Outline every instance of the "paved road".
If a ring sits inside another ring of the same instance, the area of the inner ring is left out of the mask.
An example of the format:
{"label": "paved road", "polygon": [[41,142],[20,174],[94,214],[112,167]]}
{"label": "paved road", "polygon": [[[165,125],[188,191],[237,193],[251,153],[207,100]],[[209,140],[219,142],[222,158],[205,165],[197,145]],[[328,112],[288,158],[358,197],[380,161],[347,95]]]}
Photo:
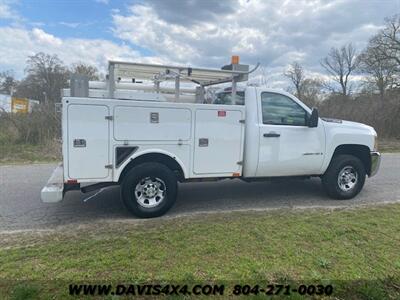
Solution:
{"label": "paved road", "polygon": [[[278,182],[262,182],[246,183],[239,180],[227,180],[219,182],[181,184],[177,201],[167,216],[174,216],[194,213],[250,209],[265,209],[287,207],[344,206],[392,201],[400,201],[400,154],[384,154],[380,171],[377,176],[367,180],[365,187],[357,198],[347,201],[337,201],[327,198],[322,189],[319,179],[305,180],[286,180]],[[55,166],[54,164],[38,164],[36,165],[0,166],[0,231],[26,229],[47,229],[54,228],[60,225],[76,225],[98,221],[122,220],[134,218],[124,208],[120,199],[118,187],[113,187],[86,202],[82,201],[88,195],[83,195],[78,192],[69,193],[61,203],[51,204],[40,203],[40,190],[47,180]]]}

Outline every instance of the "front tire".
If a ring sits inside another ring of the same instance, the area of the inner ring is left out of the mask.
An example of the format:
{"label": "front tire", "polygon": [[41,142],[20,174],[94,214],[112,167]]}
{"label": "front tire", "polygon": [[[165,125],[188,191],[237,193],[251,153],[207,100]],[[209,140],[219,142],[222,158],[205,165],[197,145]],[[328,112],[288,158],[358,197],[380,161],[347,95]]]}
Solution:
{"label": "front tire", "polygon": [[177,179],[175,173],[163,164],[150,162],[141,164],[135,167],[128,172],[123,181],[121,188],[121,193],[124,204],[129,211],[136,216],[143,218],[149,218],[161,216],[169,210],[175,202],[177,195]]}
{"label": "front tire", "polygon": [[350,199],[356,196],[361,190],[365,182],[366,173],[364,165],[359,158],[351,155],[338,155],[333,157],[328,169],[322,177],[322,183],[325,190],[331,198],[341,200]]}

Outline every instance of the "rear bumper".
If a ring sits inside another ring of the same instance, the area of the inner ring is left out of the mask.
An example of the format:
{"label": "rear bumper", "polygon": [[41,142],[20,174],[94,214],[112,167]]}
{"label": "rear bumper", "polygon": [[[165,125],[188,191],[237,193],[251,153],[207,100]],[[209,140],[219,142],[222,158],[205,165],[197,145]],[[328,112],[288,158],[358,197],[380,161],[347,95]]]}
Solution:
{"label": "rear bumper", "polygon": [[375,176],[378,171],[380,166],[381,160],[381,155],[379,152],[375,151],[374,151],[370,153],[371,159],[371,169],[369,177]]}
{"label": "rear bumper", "polygon": [[42,202],[48,203],[52,203],[59,202],[63,199],[63,191],[64,187],[63,178],[63,165],[59,164],[53,172],[46,185],[46,186],[42,188],[41,193],[41,198]]}

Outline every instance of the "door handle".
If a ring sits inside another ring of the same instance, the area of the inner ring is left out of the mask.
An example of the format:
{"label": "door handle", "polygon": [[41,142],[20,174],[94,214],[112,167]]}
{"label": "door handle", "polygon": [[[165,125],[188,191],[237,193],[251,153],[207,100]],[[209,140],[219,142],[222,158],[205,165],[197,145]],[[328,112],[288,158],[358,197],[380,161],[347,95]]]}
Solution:
{"label": "door handle", "polygon": [[263,136],[266,137],[280,137],[280,134],[275,132],[270,132],[268,133],[264,133]]}

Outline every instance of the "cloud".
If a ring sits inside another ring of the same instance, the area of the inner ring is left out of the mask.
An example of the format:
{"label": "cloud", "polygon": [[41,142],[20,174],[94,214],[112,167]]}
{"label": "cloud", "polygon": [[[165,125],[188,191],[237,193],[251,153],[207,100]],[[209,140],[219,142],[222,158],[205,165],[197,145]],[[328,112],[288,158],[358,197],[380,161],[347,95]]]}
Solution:
{"label": "cloud", "polygon": [[60,21],[62,22],[58,22],[58,24],[71,28],[76,28],[80,25],[82,24],[78,22],[66,22]]}
{"label": "cloud", "polygon": [[[169,60],[181,63],[186,63],[212,65],[216,62],[219,63],[226,60],[232,53],[242,54],[245,56],[257,56],[260,52],[261,48],[265,48],[268,38],[260,29],[248,26],[242,26],[235,22],[229,22],[230,15],[221,15],[218,23],[206,21],[187,24],[170,23],[166,20],[160,17],[157,12],[152,6],[146,5],[132,5],[129,10],[129,15],[125,16],[118,14],[113,14],[114,28],[114,33],[119,38],[148,49],[160,56]],[[279,49],[270,49],[271,53]]]}
{"label": "cloud", "polygon": [[107,4],[105,5],[109,4],[109,0],[94,0],[95,2],[103,4]]}
{"label": "cloud", "polygon": [[13,13],[10,7],[7,3],[2,1],[1,3],[0,1],[0,19],[9,19],[13,17]]}
{"label": "cloud", "polygon": [[178,24],[192,24],[198,22],[202,23],[205,20],[218,22],[218,17],[223,14],[233,13],[238,5],[238,0],[220,1],[194,0],[183,1],[181,0],[151,0],[143,2],[155,10],[160,17],[162,19],[169,23]]}
{"label": "cloud", "polygon": [[313,71],[320,70],[319,62],[328,52],[331,46],[339,46],[351,42],[359,49],[364,47],[369,38],[377,31],[383,22],[384,17],[389,16],[400,9],[399,1],[369,1],[355,0],[351,1],[341,0],[307,0],[285,1],[277,0],[265,1],[261,0],[213,1],[170,1],[154,0],[152,1],[132,4],[126,12],[113,12],[114,32],[115,36],[129,43],[140,46],[165,59],[180,63],[207,66],[219,66],[227,62],[231,54],[239,54],[243,62],[254,64],[259,61],[269,68],[283,68],[293,60],[298,60]]}
{"label": "cloud", "polygon": [[0,20],[6,20],[17,21],[21,20],[21,18],[17,12],[12,8],[12,4],[13,2],[9,0],[0,0]]}
{"label": "cloud", "polygon": [[123,44],[118,44],[107,40],[99,39],[78,39],[74,38],[62,39],[46,32],[43,29],[35,28],[28,30],[22,28],[4,27],[0,27],[0,63],[0,68],[4,70],[11,69],[15,70],[17,77],[22,77],[26,61],[28,57],[39,52],[43,52],[51,54],[57,54],[64,63],[69,65],[76,62],[82,62],[99,67],[101,71],[106,72],[108,60],[116,60],[139,61],[148,62],[152,61],[160,63],[165,62],[156,57],[142,57],[140,53],[134,50],[130,46]]}
{"label": "cloud", "polygon": [[34,28],[32,31],[32,36],[34,41],[41,45],[51,47],[57,47],[61,46],[63,42],[62,41],[61,39],[57,38],[53,35],[47,33],[41,29],[37,28]]}
{"label": "cloud", "polygon": [[[10,1],[0,0],[0,18],[8,20],[12,24],[0,28],[0,69],[13,69],[22,76],[26,58],[40,51],[57,54],[67,64],[80,61],[96,65],[104,71],[108,59],[116,59],[157,63],[179,64],[208,67],[220,67],[228,62],[232,54],[240,55],[243,63],[255,64],[260,61],[265,68],[267,76],[280,83],[282,72],[291,61],[298,61],[304,65],[310,74],[317,74],[322,72],[319,62],[328,52],[332,46],[338,47],[350,42],[360,50],[365,46],[369,38],[381,28],[384,18],[400,11],[400,2],[396,0],[391,1],[335,0],[238,0],[224,1],[190,0],[185,1],[177,0],[138,0],[128,5],[127,9],[111,8],[113,41],[104,39],[66,38],[51,34],[46,30],[46,26],[25,22],[25,27],[12,25],[19,17],[13,9]],[[75,23],[59,21],[59,25],[75,28],[85,25],[85,20],[79,20]],[[108,4],[105,0],[94,0]]]}

